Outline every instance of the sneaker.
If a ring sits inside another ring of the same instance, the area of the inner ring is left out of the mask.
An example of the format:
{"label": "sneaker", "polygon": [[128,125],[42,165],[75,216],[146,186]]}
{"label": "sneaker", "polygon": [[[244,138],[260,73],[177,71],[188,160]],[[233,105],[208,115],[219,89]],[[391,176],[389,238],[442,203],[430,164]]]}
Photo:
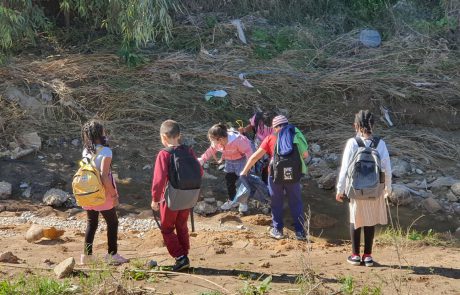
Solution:
{"label": "sneaker", "polygon": [[358,255],[354,255],[354,254],[350,256],[349,256],[347,260],[348,262],[349,263],[353,265],[360,265],[361,263],[361,257]]}
{"label": "sneaker", "polygon": [[93,263],[95,261],[95,257],[93,255],[89,255],[81,254],[80,259],[80,265],[84,265]]}
{"label": "sneaker", "polygon": [[296,240],[302,241],[306,241],[307,240],[306,236],[304,232],[296,232],[295,235]]}
{"label": "sneaker", "polygon": [[180,271],[186,269],[190,267],[190,262],[188,257],[186,256],[182,256],[177,259],[172,269],[174,271]]}
{"label": "sneaker", "polygon": [[239,206],[238,210],[240,213],[244,213],[248,212],[248,205],[244,203],[240,203]]}
{"label": "sneaker", "polygon": [[283,232],[278,230],[279,229],[273,228],[272,228],[270,232],[270,236],[275,239],[280,240],[278,239],[283,239],[284,237]]}
{"label": "sneaker", "polygon": [[126,263],[130,262],[129,261],[129,259],[127,259],[118,254],[110,255],[112,254],[107,254],[105,257],[106,262],[111,265],[118,265]]}
{"label": "sneaker", "polygon": [[226,211],[226,210],[230,210],[230,209],[238,207],[238,203],[234,202],[230,200],[227,201],[220,207],[222,211],[223,210]]}
{"label": "sneaker", "polygon": [[366,267],[370,267],[373,266],[373,262],[374,264],[372,257],[369,255],[363,255],[363,259],[362,259]]}

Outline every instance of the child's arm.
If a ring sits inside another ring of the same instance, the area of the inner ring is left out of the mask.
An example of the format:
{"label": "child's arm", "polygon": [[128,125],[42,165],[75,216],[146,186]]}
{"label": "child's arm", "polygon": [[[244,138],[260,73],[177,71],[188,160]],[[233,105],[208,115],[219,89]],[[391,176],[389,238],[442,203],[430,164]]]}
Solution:
{"label": "child's arm", "polygon": [[152,201],[157,203],[161,201],[163,194],[165,190],[168,179],[169,162],[170,156],[168,152],[164,151],[160,151],[157,156],[154,169],[152,184],[151,191],[152,197]]}
{"label": "child's arm", "polygon": [[210,158],[210,157],[214,157],[216,159],[215,155],[216,155],[217,150],[213,147],[211,146],[201,155],[200,159],[201,159],[203,163],[202,164],[207,162]]}

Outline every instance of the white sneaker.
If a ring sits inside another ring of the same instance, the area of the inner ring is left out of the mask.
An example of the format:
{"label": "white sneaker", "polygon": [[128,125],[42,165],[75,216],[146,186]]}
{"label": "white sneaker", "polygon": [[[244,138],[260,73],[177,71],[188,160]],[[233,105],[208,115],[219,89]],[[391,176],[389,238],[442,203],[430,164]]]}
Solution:
{"label": "white sneaker", "polygon": [[220,207],[222,211],[223,210],[231,210],[229,209],[234,208],[238,207],[238,203],[234,203],[233,201],[229,200],[227,201]]}
{"label": "white sneaker", "polygon": [[124,264],[129,262],[129,259],[127,259],[118,254],[114,254],[114,255],[107,254],[105,257],[107,264],[116,265]]}
{"label": "white sneaker", "polygon": [[81,254],[80,259],[80,265],[84,265],[93,263],[96,260],[94,256],[93,255],[89,255]]}
{"label": "white sneaker", "polygon": [[240,213],[244,213],[248,211],[248,205],[244,203],[240,203],[239,206],[238,210]]}

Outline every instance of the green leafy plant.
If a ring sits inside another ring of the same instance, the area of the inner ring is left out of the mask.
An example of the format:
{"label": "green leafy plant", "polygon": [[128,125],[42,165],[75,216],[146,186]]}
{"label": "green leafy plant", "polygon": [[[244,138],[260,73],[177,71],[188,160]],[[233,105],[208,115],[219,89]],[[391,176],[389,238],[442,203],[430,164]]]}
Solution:
{"label": "green leafy plant", "polygon": [[266,278],[258,285],[255,284],[249,280],[246,281],[244,287],[240,290],[240,294],[245,295],[259,295],[266,294],[270,289],[271,288],[272,276],[269,276]]}
{"label": "green leafy plant", "polygon": [[345,294],[353,294],[354,290],[354,282],[353,277],[349,276],[343,277],[345,278],[340,279],[341,287],[341,291]]}

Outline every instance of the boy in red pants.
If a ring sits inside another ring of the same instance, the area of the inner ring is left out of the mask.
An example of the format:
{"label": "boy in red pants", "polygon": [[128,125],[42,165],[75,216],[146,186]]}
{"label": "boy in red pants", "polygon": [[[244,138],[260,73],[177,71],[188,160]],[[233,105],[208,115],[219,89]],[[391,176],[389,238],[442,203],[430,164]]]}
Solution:
{"label": "boy in red pants", "polygon": [[[180,128],[178,123],[172,120],[165,120],[160,127],[160,133],[161,141],[165,148],[158,153],[155,164],[153,180],[151,192],[152,196],[151,208],[155,211],[160,211],[161,229],[164,241],[170,255],[176,259],[175,265],[173,267],[173,271],[179,271],[190,267],[190,263],[188,255],[190,247],[189,234],[187,225],[190,209],[176,210],[171,210],[168,206],[165,200],[165,192],[170,180],[171,150],[183,149],[187,149],[190,154],[196,159],[194,152],[190,147],[180,144]],[[200,165],[201,174],[200,178],[203,172]]]}

